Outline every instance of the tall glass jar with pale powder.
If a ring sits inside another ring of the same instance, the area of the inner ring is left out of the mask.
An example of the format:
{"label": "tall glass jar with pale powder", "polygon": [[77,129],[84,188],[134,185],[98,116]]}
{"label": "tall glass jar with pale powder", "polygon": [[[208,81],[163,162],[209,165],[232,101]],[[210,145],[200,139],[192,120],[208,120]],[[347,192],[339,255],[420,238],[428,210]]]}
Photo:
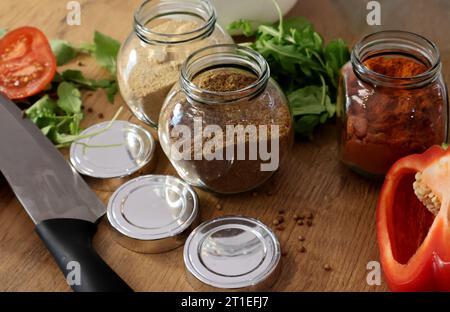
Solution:
{"label": "tall glass jar with pale powder", "polygon": [[139,119],[157,129],[159,114],[163,103],[169,91],[179,77],[181,65],[191,53],[203,47],[221,43],[233,43],[232,39],[216,22],[216,14],[214,8],[209,0],[147,0],[137,9],[134,15],[134,25],[133,30],[122,46],[118,56],[117,65],[118,81],[121,94],[132,111]]}

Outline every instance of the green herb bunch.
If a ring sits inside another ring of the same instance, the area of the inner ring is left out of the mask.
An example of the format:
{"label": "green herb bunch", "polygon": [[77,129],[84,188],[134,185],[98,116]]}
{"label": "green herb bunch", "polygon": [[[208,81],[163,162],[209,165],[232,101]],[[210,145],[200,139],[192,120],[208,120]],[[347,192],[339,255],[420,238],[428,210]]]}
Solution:
{"label": "green herb bunch", "polygon": [[118,90],[117,83],[115,76],[116,72],[116,59],[118,51],[120,47],[120,43],[113,39],[99,32],[95,32],[93,43],[83,43],[78,46],[72,45],[66,41],[57,39],[50,41],[52,50],[56,57],[58,66],[64,65],[72,60],[80,54],[88,54],[94,57],[98,64],[107,70],[111,78],[99,80],[87,79],[80,70],[69,69],[55,75],[51,85],[40,97],[34,104],[25,111],[25,115],[32,120],[53,143],[58,147],[64,147],[81,138],[80,133],[81,132],[80,123],[83,118],[81,92],[83,90],[90,90],[105,89],[107,97],[110,103],[114,103],[114,97]]}
{"label": "green herb bunch", "polygon": [[241,30],[245,36],[256,36],[255,42],[246,45],[263,55],[270,65],[272,77],[278,82],[287,95],[294,121],[295,132],[302,136],[312,139],[314,129],[319,125],[334,117],[336,110],[336,100],[340,69],[350,58],[349,50],[345,42],[341,39],[332,40],[326,46],[321,35],[314,30],[314,26],[307,20],[301,17],[295,18],[283,19],[281,11],[276,1],[273,1],[279,15],[279,23],[275,25],[261,25],[253,32],[253,22],[246,20],[239,20],[228,26],[229,30]]}

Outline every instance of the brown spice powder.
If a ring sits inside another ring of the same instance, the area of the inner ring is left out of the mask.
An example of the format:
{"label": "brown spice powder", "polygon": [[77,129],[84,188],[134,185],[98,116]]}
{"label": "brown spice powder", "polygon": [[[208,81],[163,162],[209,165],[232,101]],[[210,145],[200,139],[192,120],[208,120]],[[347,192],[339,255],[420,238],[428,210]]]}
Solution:
{"label": "brown spice powder", "polygon": [[240,72],[236,71],[230,71],[226,71],[216,72],[209,72],[202,76],[197,82],[197,86],[202,89],[214,92],[227,92],[241,90],[250,85],[254,83],[258,79],[254,76],[249,74],[244,74]]}

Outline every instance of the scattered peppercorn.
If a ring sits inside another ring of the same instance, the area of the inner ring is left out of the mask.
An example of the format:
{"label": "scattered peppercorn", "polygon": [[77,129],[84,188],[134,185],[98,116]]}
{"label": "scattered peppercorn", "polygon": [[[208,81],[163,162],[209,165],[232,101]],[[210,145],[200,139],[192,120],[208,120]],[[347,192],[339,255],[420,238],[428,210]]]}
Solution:
{"label": "scattered peppercorn", "polygon": [[304,222],[302,220],[298,220],[297,223],[297,225],[302,226],[304,225]]}
{"label": "scattered peppercorn", "polygon": [[307,217],[307,218],[311,220],[311,219],[315,218],[314,217],[313,213],[309,213]]}
{"label": "scattered peppercorn", "polygon": [[300,236],[299,235],[298,240],[302,242],[305,241],[305,237],[304,236]]}
{"label": "scattered peppercorn", "polygon": [[285,229],[286,228],[282,225],[280,225],[276,227],[276,230],[280,231],[284,231]]}
{"label": "scattered peppercorn", "polygon": [[98,113],[98,115],[97,115],[99,119],[103,119],[104,117],[103,113]]}
{"label": "scattered peppercorn", "polygon": [[283,216],[281,215],[280,215],[276,217],[276,220],[280,221],[279,222],[279,223],[283,223],[285,220]]}
{"label": "scattered peppercorn", "polygon": [[81,105],[81,109],[84,110],[85,108],[85,106],[83,105]]}
{"label": "scattered peppercorn", "polygon": [[88,113],[92,113],[93,111],[93,109],[89,107],[87,110]]}
{"label": "scattered peppercorn", "polygon": [[324,270],[327,271],[331,271],[332,269],[330,265],[329,264],[325,264],[324,266]]}
{"label": "scattered peppercorn", "polygon": [[306,248],[303,246],[302,245],[299,249],[300,254],[301,253],[305,253],[306,252]]}
{"label": "scattered peppercorn", "polygon": [[220,211],[224,209],[223,208],[220,204],[217,204],[216,207],[216,209]]}
{"label": "scattered peppercorn", "polygon": [[299,219],[299,215],[298,214],[294,214],[293,216],[293,220],[298,221]]}
{"label": "scattered peppercorn", "polygon": [[310,220],[307,221],[307,226],[310,227],[313,225],[312,221]]}
{"label": "scattered peppercorn", "polygon": [[285,212],[285,210],[284,209],[280,209],[278,212],[278,214],[284,214]]}
{"label": "scattered peppercorn", "polygon": [[78,62],[78,66],[82,67],[86,65],[80,61]]}
{"label": "scattered peppercorn", "polygon": [[281,253],[282,257],[286,257],[287,255],[287,251],[284,251],[284,249]]}
{"label": "scattered peppercorn", "polygon": [[277,226],[278,225],[281,223],[276,219],[274,220],[273,220],[272,224]]}

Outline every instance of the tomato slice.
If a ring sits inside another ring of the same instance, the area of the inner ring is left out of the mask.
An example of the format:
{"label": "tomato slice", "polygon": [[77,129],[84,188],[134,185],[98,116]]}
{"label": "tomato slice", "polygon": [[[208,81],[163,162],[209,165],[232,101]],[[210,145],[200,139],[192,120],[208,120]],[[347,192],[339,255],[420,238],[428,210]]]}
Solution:
{"label": "tomato slice", "polygon": [[43,90],[52,80],[56,71],[56,60],[45,34],[38,29],[33,27],[21,27],[7,33],[0,41],[0,91],[4,93],[12,100],[25,98],[36,94]]}

